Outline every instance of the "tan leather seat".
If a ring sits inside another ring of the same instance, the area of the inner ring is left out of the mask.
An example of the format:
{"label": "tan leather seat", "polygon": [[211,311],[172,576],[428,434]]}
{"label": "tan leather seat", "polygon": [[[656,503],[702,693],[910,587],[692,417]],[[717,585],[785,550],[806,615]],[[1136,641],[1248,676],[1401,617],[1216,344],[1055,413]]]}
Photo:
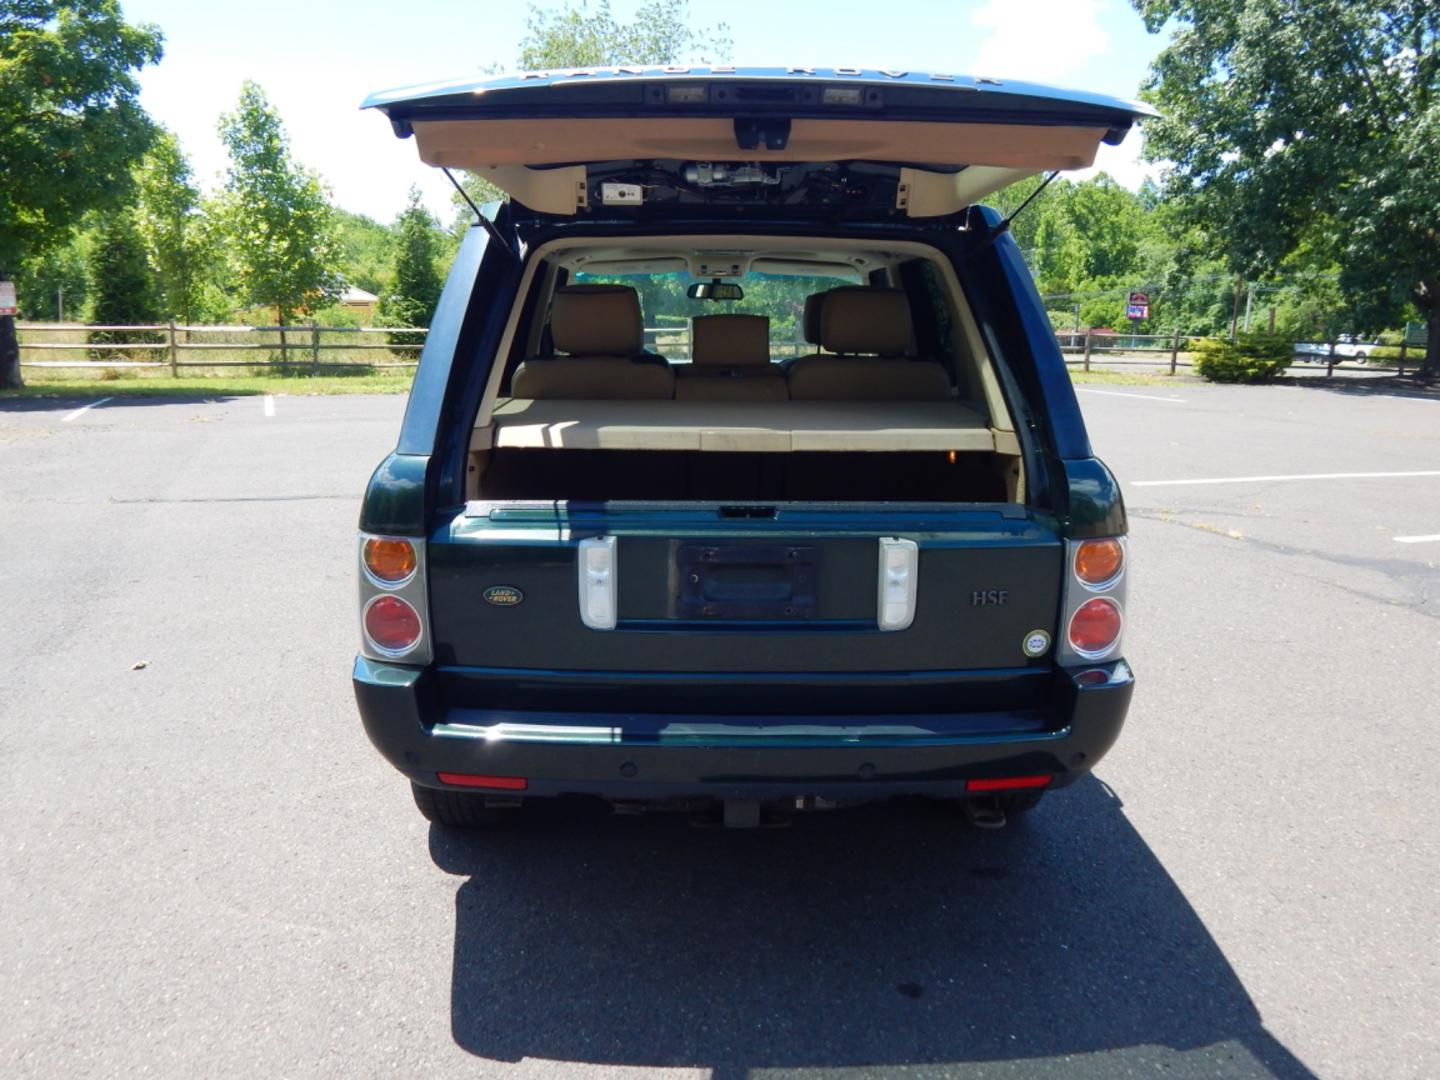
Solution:
{"label": "tan leather seat", "polygon": [[676,371],[676,398],[682,400],[786,400],[788,393],[784,372],[770,362],[769,320],[766,316],[739,314],[695,316],[691,321],[691,364]]}
{"label": "tan leather seat", "polygon": [[818,354],[800,358],[788,367],[787,378],[790,397],[795,400],[939,400],[951,397],[951,384],[945,369],[934,360],[907,356],[913,333],[908,300],[902,290],[863,286],[845,286],[821,295],[819,333],[821,347],[836,355]]}
{"label": "tan leather seat", "polygon": [[568,355],[528,359],[519,365],[512,376],[511,393],[516,398],[584,399],[668,399],[674,397],[675,379],[669,365],[659,358],[643,357],[643,326],[638,296],[634,288],[617,285],[577,285],[558,288],[553,297],[550,316],[551,336],[556,350]]}

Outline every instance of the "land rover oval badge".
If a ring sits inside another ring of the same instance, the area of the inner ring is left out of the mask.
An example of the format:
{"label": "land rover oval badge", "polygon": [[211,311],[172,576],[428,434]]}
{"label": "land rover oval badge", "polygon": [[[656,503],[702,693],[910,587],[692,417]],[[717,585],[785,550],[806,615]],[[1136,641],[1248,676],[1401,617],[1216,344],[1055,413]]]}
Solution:
{"label": "land rover oval badge", "polygon": [[495,585],[487,588],[482,595],[487,603],[497,606],[515,606],[522,602],[525,594],[517,587],[505,585]]}
{"label": "land rover oval badge", "polygon": [[1044,630],[1034,630],[1027,635],[1023,643],[1023,650],[1026,656],[1033,658],[1044,655],[1049,649],[1051,639],[1049,633]]}

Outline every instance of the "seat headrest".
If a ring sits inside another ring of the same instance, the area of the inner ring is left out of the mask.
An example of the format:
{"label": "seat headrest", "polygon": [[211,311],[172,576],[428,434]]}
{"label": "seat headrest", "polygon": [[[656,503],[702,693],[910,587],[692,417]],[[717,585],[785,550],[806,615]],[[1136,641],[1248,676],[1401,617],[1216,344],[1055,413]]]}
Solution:
{"label": "seat headrest", "polygon": [[643,349],[643,326],[638,295],[634,288],[622,285],[587,284],[566,286],[556,290],[552,301],[550,321],[552,339],[556,351],[579,356],[633,356]]}
{"label": "seat headrest", "polygon": [[820,337],[823,348],[831,352],[849,354],[900,355],[909,347],[912,339],[912,325],[908,299],[900,289],[863,286],[844,286],[825,293],[821,313]]}
{"label": "seat headrest", "polygon": [[721,367],[738,367],[770,364],[769,318],[761,315],[735,314],[694,316],[691,321],[691,361],[698,366]]}
{"label": "seat headrest", "polygon": [[805,300],[802,319],[802,329],[804,340],[809,343],[818,346],[820,342],[820,325],[824,299],[827,294],[822,292],[811,294]]}

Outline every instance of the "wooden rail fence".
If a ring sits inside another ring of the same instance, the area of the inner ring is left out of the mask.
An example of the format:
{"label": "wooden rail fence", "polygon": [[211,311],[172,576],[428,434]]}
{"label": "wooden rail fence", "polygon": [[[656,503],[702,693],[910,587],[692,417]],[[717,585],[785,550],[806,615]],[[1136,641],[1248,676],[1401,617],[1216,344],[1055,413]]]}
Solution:
{"label": "wooden rail fence", "polygon": [[[22,367],[48,369],[122,369],[169,368],[172,376],[187,368],[310,368],[316,370],[360,366],[375,368],[414,368],[423,344],[377,340],[377,335],[401,334],[424,337],[425,328],[387,327],[325,327],[314,323],[282,326],[218,325],[188,325],[172,323],[147,325],[95,325],[27,323],[17,324]],[[122,340],[91,340],[91,336],[100,333]],[[368,358],[370,352],[388,353],[389,359]],[[344,334],[356,340],[334,340]]]}
{"label": "wooden rail fence", "polygon": [[[1125,357],[1105,356],[1106,365],[1142,364],[1154,366],[1155,360],[1144,357],[1145,353],[1156,353],[1168,357],[1168,373],[1174,376],[1178,368],[1194,366],[1188,355],[1191,343],[1208,335],[1184,335],[1179,332],[1164,335],[1104,334],[1085,332],[1057,332],[1055,336],[1068,364],[1078,364],[1087,372],[1096,358],[1104,354],[1121,354]],[[1291,367],[1312,364],[1324,364],[1328,378],[1336,371],[1396,372],[1403,377],[1412,347],[1407,340],[1379,347],[1398,352],[1392,361],[1347,357],[1337,352],[1343,345],[1334,340],[1326,342],[1298,342]],[[1423,358],[1423,348],[1416,352]]]}

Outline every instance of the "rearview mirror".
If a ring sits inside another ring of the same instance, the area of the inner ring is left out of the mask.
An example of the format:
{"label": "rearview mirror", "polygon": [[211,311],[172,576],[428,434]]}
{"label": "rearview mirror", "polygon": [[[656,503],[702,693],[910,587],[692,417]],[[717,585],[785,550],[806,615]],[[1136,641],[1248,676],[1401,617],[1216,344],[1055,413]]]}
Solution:
{"label": "rearview mirror", "polygon": [[687,294],[688,298],[717,301],[738,301],[744,298],[743,290],[739,284],[721,282],[717,279],[709,282],[695,282],[688,287]]}

